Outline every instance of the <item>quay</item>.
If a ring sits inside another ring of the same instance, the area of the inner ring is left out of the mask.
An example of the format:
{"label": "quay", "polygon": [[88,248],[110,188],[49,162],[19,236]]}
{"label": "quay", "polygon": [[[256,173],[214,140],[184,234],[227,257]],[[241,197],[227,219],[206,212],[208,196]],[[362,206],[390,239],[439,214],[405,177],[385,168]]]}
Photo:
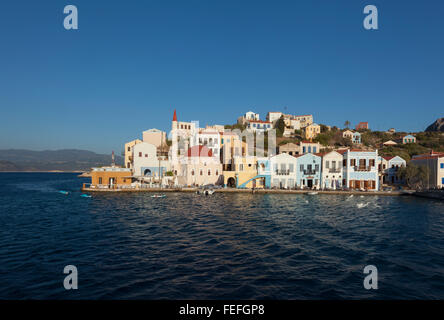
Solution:
{"label": "quay", "polygon": [[[350,191],[340,190],[296,190],[274,189],[254,189],[256,190],[248,189],[226,188],[222,188],[218,189],[213,189],[215,193],[242,193],[265,194],[306,194],[315,192],[318,194],[343,195],[356,195],[373,196],[377,195],[380,196],[394,196],[409,195],[414,193],[407,193],[400,191],[358,191],[354,190]],[[195,187],[171,188],[149,187],[145,187],[139,188],[135,187],[111,188],[92,188],[84,185],[81,189],[82,192],[107,193],[126,192],[143,192],[160,193],[173,192],[194,193],[202,188]]]}

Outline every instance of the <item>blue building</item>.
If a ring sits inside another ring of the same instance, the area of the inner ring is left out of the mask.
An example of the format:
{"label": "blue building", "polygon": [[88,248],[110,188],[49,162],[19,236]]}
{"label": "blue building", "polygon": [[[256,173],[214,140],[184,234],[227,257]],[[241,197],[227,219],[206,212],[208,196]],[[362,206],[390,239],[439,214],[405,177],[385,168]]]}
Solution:
{"label": "blue building", "polygon": [[320,189],[321,171],[321,167],[322,161],[321,157],[311,153],[296,156],[297,159],[296,178],[297,187],[304,188],[306,187]]}
{"label": "blue building", "polygon": [[343,185],[351,189],[362,190],[372,190],[377,191],[379,188],[378,159],[378,151],[346,150],[341,152],[343,155]]}

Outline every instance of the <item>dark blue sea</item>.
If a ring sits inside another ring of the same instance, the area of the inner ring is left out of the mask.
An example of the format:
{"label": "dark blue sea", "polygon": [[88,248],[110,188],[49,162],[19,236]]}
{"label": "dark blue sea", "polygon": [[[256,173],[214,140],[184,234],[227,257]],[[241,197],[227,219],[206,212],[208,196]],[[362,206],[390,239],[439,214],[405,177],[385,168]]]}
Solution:
{"label": "dark blue sea", "polygon": [[[408,197],[328,195],[252,194],[216,194],[208,197],[185,193],[167,193],[166,198],[152,198],[150,193],[93,194],[91,198],[82,198],[79,190],[82,183],[88,181],[68,173],[0,173],[0,299],[444,299],[444,202]],[[366,290],[363,285],[365,265],[375,265],[378,269],[378,290]],[[78,270],[78,290],[64,290],[65,265],[75,265]],[[71,191],[68,195],[60,194],[59,190]]]}

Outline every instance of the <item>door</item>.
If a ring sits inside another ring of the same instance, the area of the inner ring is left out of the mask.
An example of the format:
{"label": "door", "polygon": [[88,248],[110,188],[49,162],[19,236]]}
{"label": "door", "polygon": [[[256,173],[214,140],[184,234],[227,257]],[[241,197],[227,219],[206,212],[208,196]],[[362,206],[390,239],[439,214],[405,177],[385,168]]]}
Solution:
{"label": "door", "polygon": [[307,186],[310,188],[312,188],[313,184],[313,180],[312,179],[308,179],[307,182]]}

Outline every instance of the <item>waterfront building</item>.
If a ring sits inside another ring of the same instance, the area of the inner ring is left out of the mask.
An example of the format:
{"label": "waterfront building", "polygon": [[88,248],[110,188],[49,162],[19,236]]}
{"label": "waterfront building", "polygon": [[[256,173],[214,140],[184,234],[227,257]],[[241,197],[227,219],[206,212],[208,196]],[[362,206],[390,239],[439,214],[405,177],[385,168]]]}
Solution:
{"label": "waterfront building", "polygon": [[280,118],[283,114],[282,112],[268,112],[266,118],[267,122],[271,122],[274,125]]}
{"label": "waterfront building", "polygon": [[444,188],[444,153],[435,152],[431,151],[429,154],[425,154],[413,156],[410,162],[418,166],[423,166],[427,167],[429,172],[428,177],[428,188]]}
{"label": "waterfront building", "polygon": [[313,142],[305,140],[304,140],[300,142],[299,154],[314,153],[319,153],[321,148],[321,145],[317,142]]}
{"label": "waterfront building", "polygon": [[119,188],[131,185],[132,181],[132,176],[131,169],[127,168],[123,168],[115,166],[106,166],[104,167],[92,168],[89,174],[91,177],[91,184],[90,188],[98,188],[102,189],[111,188]]}
{"label": "waterfront building", "polygon": [[124,164],[125,168],[133,169],[133,149],[134,145],[138,144],[143,142],[143,141],[139,139],[136,139],[126,143],[124,147],[125,148],[124,155]]}
{"label": "waterfront building", "polygon": [[234,170],[233,166],[235,157],[246,157],[248,154],[248,146],[247,142],[241,140],[241,137],[234,132],[227,131],[220,134],[220,145],[221,149],[220,152],[220,160],[223,165],[223,170],[230,171]]}
{"label": "waterfront building", "polygon": [[278,154],[286,153],[287,154],[294,156],[299,154],[300,152],[300,146],[294,143],[288,143],[278,146]]}
{"label": "waterfront building", "polygon": [[375,191],[379,189],[379,179],[377,163],[378,163],[378,151],[352,150],[348,149],[339,151],[343,154],[343,185],[351,189],[362,189]]}
{"label": "waterfront building", "polygon": [[237,123],[241,125],[244,125],[248,122],[246,121],[257,120],[255,121],[260,120],[259,114],[252,111],[248,111],[242,116],[238,118]]}
{"label": "waterfront building", "polygon": [[303,128],[303,137],[306,139],[311,140],[317,136],[320,132],[321,130],[320,125],[316,124],[317,123],[313,123]]}
{"label": "waterfront building", "polygon": [[322,154],[321,183],[321,187],[327,189],[337,189],[342,187],[343,171],[343,155],[335,151],[332,151],[327,153]]}
{"label": "waterfront building", "polygon": [[359,122],[355,127],[355,128],[357,131],[362,130],[370,129],[369,128],[368,122]]}
{"label": "waterfront building", "polygon": [[269,158],[270,159],[269,163],[271,184],[271,188],[287,189],[291,189],[295,188],[296,184],[296,169],[297,161],[295,157],[284,153],[276,155]]}
{"label": "waterfront building", "polygon": [[272,129],[272,123],[268,121],[256,120],[251,120],[247,121],[247,130],[255,132],[265,132],[271,129]]}
{"label": "waterfront building", "polygon": [[405,144],[412,143],[416,143],[416,137],[415,137],[411,135],[407,135],[402,138],[402,143]]}
{"label": "waterfront building", "polygon": [[211,129],[200,129],[195,135],[191,137],[190,142],[190,146],[192,147],[198,145],[202,145],[206,146],[210,149],[212,150],[213,157],[214,156],[219,157],[220,153],[221,145],[220,133],[218,131],[214,131]]}
{"label": "waterfront building", "polygon": [[185,156],[181,157],[180,161],[173,163],[172,168],[174,176],[177,177],[178,184],[184,186],[202,186],[212,184],[219,185],[223,185],[222,165],[217,157],[213,156],[212,150],[205,146],[198,145],[189,148]]}
{"label": "waterfront building", "polygon": [[198,128],[196,122],[188,122],[178,121],[176,110],[174,110],[173,118],[172,123],[172,131],[175,131],[177,135],[186,138],[193,136],[196,132]]}
{"label": "waterfront building", "polygon": [[382,183],[385,184],[400,184],[404,182],[404,181],[398,178],[397,173],[400,167],[406,167],[406,161],[399,156],[391,157],[393,156],[382,156],[377,158],[379,159],[378,169]]}
{"label": "waterfront building", "polygon": [[258,176],[257,163],[257,158],[254,156],[246,156],[242,157],[236,156],[232,158],[232,164],[229,168],[229,170],[223,170],[224,182],[224,186],[232,188],[265,188],[265,177]]}
{"label": "waterfront building", "polygon": [[[170,171],[170,162],[166,160],[163,160],[157,156],[157,149],[155,145],[144,142],[137,144],[133,146],[133,152],[132,156],[133,160],[133,173],[134,177],[141,178],[151,178],[150,181],[154,179],[160,179],[165,175],[166,171]],[[148,180],[146,179],[142,179],[143,181]]]}
{"label": "waterfront building", "polygon": [[321,171],[322,159],[320,156],[310,153],[309,153],[296,156],[297,163],[296,170],[296,181],[297,187],[302,188],[319,189],[321,184]]}

